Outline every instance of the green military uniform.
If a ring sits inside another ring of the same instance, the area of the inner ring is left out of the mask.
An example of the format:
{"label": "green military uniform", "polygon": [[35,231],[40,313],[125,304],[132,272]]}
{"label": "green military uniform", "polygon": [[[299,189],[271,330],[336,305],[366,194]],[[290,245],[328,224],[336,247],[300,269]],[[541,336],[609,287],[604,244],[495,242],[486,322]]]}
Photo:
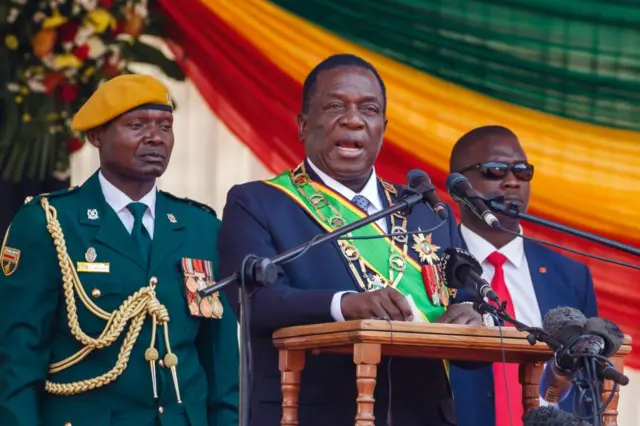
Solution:
{"label": "green military uniform", "polygon": [[221,293],[201,300],[196,290],[218,278],[216,242],[220,222],[211,208],[160,191],[156,193],[154,233],[147,259],[114,210],[106,202],[97,173],[80,187],[36,197],[25,204],[17,214],[5,236],[1,252],[2,268],[0,275],[0,426],[104,426],[108,425],[129,426],[230,426],[238,424],[238,346],[236,317]]}

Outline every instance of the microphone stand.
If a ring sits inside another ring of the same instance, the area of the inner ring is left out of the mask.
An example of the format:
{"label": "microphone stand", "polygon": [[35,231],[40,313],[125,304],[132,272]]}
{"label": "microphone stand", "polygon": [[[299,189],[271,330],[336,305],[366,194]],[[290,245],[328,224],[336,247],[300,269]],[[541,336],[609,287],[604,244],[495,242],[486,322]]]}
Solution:
{"label": "microphone stand", "polygon": [[495,199],[486,200],[488,207],[495,212],[507,216],[524,220],[549,228],[553,229],[575,236],[589,240],[593,242],[637,256],[640,256],[640,249],[635,247],[631,246],[609,239],[564,225],[541,218],[530,214],[521,212],[517,205],[507,205],[500,201],[501,196]]}
{"label": "microphone stand", "polygon": [[[506,311],[506,302],[503,301],[499,308],[483,301],[474,301],[474,308],[481,314],[490,314],[495,316],[502,320],[511,324],[519,331],[529,332],[527,339],[530,345],[535,345],[537,340],[546,344],[557,353],[560,350],[564,349],[563,343],[552,336],[541,328],[537,327],[531,327],[518,321],[509,315]],[[628,384],[628,377],[621,373],[611,366],[604,366],[596,361],[594,374],[596,378],[602,381],[606,379],[614,381],[614,383],[624,385]],[[593,392],[594,398],[592,402],[594,411],[594,416],[597,417],[597,423],[593,426],[597,426],[603,422],[599,413],[602,403],[601,399],[600,386],[592,384],[592,387],[597,390]],[[584,364],[583,368],[587,369],[588,358],[583,359]],[[618,385],[614,385],[614,389],[612,392],[616,391]]]}
{"label": "microphone stand", "polygon": [[346,234],[397,212],[401,211],[408,215],[416,205],[425,201],[425,196],[419,192],[409,187],[404,187],[399,195],[401,200],[384,209],[352,223],[346,225],[326,234],[321,234],[309,241],[282,253],[272,258],[260,258],[251,254],[245,257],[242,264],[241,271],[221,280],[216,283],[198,291],[200,297],[206,297],[231,284],[239,283],[239,289],[240,355],[240,403],[239,426],[247,426],[249,421],[250,353],[247,349],[250,343],[249,336],[249,297],[246,290],[247,282],[260,287],[274,284],[278,276],[277,265],[293,260],[311,248],[322,243],[335,240]]}
{"label": "microphone stand", "polygon": [[489,303],[476,301],[474,304],[474,309],[481,314],[490,314],[495,316],[502,320],[511,324],[516,328],[516,330],[529,333],[527,339],[530,345],[535,345],[536,341],[542,342],[548,345],[551,349],[556,350],[562,346],[563,343],[553,337],[541,328],[537,327],[532,327],[518,321],[506,312],[506,302],[503,302],[499,308]]}

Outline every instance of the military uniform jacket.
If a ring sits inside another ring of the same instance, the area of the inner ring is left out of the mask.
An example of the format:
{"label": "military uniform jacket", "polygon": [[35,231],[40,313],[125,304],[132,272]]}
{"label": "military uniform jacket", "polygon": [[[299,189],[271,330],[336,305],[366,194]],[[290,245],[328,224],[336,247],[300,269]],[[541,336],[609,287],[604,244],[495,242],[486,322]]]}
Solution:
{"label": "military uniform jacket", "polygon": [[[32,199],[18,212],[5,238],[0,279],[0,425],[5,426],[161,425],[224,426],[238,425],[238,354],[236,317],[223,296],[218,295],[223,311],[222,318],[205,318],[189,298],[183,265],[199,265],[209,281],[217,274],[218,257],[215,244],[220,223],[212,209],[187,200],[179,199],[160,191],[156,201],[154,235],[148,266],[142,259],[141,253],[115,212],[105,201],[96,172],[82,187]],[[81,331],[92,339],[99,339],[108,322],[88,308],[77,291],[63,290],[63,277],[72,276],[75,269],[86,298],[106,314],[112,313],[155,278],[155,297],[169,318],[167,324],[168,343],[161,320],[153,334],[152,315],[146,315],[133,346],[128,334],[134,321],[129,319],[115,341],[103,348],[91,350],[74,365],[54,373],[51,366],[74,355],[85,346],[69,329],[75,315]],[[59,251],[47,227],[47,219],[41,203],[43,197],[55,208],[72,268],[61,272]],[[152,342],[159,356],[155,367],[158,397],[154,399],[150,362],[144,357]],[[181,400],[179,404],[171,370],[162,362],[169,351],[177,356],[176,374]],[[124,371],[113,373],[126,346],[130,352]],[[75,314],[67,309],[70,299],[75,300]],[[64,389],[58,383],[81,383]],[[69,389],[81,390],[68,396]]]}

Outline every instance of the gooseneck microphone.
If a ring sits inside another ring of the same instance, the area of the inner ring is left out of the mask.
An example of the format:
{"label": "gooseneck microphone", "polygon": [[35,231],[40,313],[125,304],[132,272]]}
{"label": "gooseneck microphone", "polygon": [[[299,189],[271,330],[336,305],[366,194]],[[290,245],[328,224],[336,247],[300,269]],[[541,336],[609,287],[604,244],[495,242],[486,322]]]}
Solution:
{"label": "gooseneck microphone", "polygon": [[474,286],[477,292],[483,299],[486,298],[497,303],[500,303],[498,296],[487,281],[481,277],[482,271],[482,267],[474,256],[466,250],[451,247],[444,250],[440,265],[443,272],[443,281],[447,287],[457,289],[468,287],[470,284]]}
{"label": "gooseneck microphone", "polygon": [[488,207],[479,193],[475,190],[473,188],[466,177],[459,173],[452,173],[446,180],[446,186],[449,193],[454,199],[461,202],[465,205],[475,214],[491,227],[494,228],[501,228],[501,224],[497,218]]}
{"label": "gooseneck microphone", "polygon": [[407,176],[408,186],[415,191],[423,195],[424,200],[441,219],[446,220],[448,217],[448,213],[445,205],[439,198],[436,192],[436,188],[432,183],[427,173],[419,169],[413,169],[408,172]]}

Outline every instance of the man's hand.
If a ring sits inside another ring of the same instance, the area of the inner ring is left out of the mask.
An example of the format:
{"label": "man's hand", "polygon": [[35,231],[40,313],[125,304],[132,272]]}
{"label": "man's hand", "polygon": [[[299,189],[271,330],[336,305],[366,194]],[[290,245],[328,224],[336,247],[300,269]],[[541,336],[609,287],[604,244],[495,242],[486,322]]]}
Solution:
{"label": "man's hand", "polygon": [[392,287],[387,287],[383,289],[371,292],[343,294],[341,301],[341,309],[345,320],[366,319],[381,319],[399,321],[413,321],[413,316],[412,311],[408,302],[402,294]]}
{"label": "man's hand", "polygon": [[472,305],[468,304],[451,304],[447,310],[448,311],[434,322],[439,323],[445,323],[471,325],[483,325],[482,316],[473,309]]}

